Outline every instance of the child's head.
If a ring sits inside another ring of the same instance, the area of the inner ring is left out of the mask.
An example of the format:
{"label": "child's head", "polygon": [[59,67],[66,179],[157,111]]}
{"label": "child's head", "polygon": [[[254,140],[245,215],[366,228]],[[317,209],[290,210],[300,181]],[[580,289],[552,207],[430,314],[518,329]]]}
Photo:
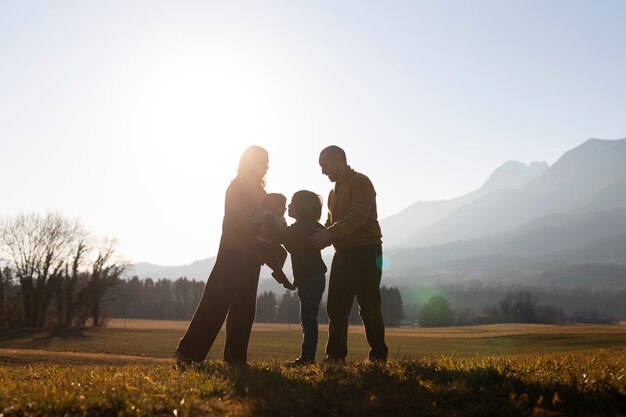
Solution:
{"label": "child's head", "polygon": [[278,193],[268,193],[265,197],[261,205],[275,214],[282,217],[286,210],[287,197],[282,194]]}
{"label": "child's head", "polygon": [[295,193],[292,198],[291,202],[289,205],[289,215],[297,220],[306,220],[317,221],[321,218],[322,202],[322,198],[315,193],[307,190],[302,190]]}

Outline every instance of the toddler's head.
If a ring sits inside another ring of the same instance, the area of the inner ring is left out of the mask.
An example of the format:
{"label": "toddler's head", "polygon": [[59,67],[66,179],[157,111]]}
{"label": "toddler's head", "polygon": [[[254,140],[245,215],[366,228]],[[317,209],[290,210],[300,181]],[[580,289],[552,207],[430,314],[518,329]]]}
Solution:
{"label": "toddler's head", "polygon": [[285,215],[287,199],[283,194],[277,193],[268,193],[264,199],[261,206],[269,210],[273,213],[281,217]]}
{"label": "toddler's head", "polygon": [[302,190],[295,193],[292,198],[290,205],[288,215],[297,220],[304,220],[317,221],[321,218],[322,202],[322,198],[316,193],[306,190]]}

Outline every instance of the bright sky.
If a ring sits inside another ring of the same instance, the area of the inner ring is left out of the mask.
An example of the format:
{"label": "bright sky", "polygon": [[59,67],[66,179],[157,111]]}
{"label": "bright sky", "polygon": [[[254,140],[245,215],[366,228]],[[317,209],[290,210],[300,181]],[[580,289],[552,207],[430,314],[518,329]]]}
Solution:
{"label": "bright sky", "polygon": [[626,1],[307,1],[136,1],[5,1],[0,3],[0,214],[54,210],[79,219],[94,235],[118,237],[122,254],[131,262],[146,261],[161,264],[184,264],[216,254],[222,220],[224,191],[234,174],[240,153],[250,144],[259,144],[269,150],[268,190],[289,195],[300,189],[310,189],[326,197],[331,185],[316,164],[319,151],[330,143],[344,147],[352,167],[370,176],[377,189],[380,218],[394,214],[415,201],[456,197],[478,187],[496,167],[508,160],[554,162],[564,152],[591,137],[609,139],[626,138]]}

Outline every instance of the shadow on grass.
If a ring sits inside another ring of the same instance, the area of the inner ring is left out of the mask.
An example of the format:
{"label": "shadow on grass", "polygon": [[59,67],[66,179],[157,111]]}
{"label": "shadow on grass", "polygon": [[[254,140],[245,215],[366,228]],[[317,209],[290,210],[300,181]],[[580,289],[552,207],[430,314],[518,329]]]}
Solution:
{"label": "shadow on grass", "polygon": [[[489,367],[465,371],[444,369],[417,362],[405,362],[400,367],[396,364],[378,365],[359,363],[342,366],[312,366],[295,369],[286,369],[275,364],[228,368],[224,370],[232,383],[232,396],[249,406],[251,415],[294,416],[357,416],[380,415],[403,416],[447,416],[451,415],[484,416],[524,416],[528,415],[577,416],[594,415],[618,416],[626,414],[626,396],[613,386],[584,387],[574,381],[555,383],[530,382]],[[209,365],[202,370],[209,375],[219,372],[220,365]]]}
{"label": "shadow on grass", "polygon": [[53,328],[47,329],[25,328],[0,329],[0,347],[21,348],[40,349],[44,349],[50,346],[56,339],[60,339],[64,341],[85,340],[91,337],[86,334],[87,329],[83,328]]}

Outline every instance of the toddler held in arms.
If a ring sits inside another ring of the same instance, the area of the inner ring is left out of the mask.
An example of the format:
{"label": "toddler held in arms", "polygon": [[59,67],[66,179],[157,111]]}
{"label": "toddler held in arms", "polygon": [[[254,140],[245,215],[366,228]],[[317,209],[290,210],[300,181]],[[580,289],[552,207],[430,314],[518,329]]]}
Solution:
{"label": "toddler held in arms", "polygon": [[294,290],[295,288],[283,271],[283,267],[287,257],[287,251],[279,244],[273,242],[268,231],[268,226],[274,230],[282,231],[288,227],[284,216],[286,209],[287,198],[283,194],[275,193],[268,193],[258,209],[252,222],[257,224],[259,228],[257,238],[260,243],[259,248],[259,259],[269,267],[272,271],[272,275],[278,283],[282,284],[285,289]]}

